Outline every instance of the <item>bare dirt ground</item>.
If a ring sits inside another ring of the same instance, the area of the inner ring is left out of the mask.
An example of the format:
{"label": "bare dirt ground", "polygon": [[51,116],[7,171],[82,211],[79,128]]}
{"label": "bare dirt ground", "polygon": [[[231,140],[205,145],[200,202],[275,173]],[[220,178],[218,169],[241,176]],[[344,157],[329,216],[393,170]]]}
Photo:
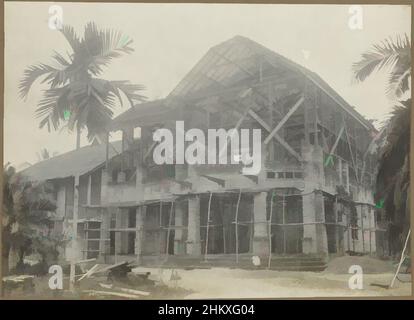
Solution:
{"label": "bare dirt ground", "polygon": [[[153,279],[171,287],[176,287],[191,291],[183,298],[188,299],[223,298],[282,298],[305,297],[347,297],[406,296],[411,295],[411,274],[400,274],[392,289],[387,288],[391,282],[396,269],[395,261],[383,260],[367,256],[342,256],[330,260],[324,272],[277,271],[271,270],[249,270],[225,268],[198,269],[188,270],[181,269],[173,271],[178,275],[179,280],[171,280],[172,269],[148,269],[138,268],[142,271],[146,270],[151,272]],[[349,273],[349,267],[360,266],[363,273],[362,278],[362,289],[350,289],[349,281],[353,274]]]}
{"label": "bare dirt ground", "polygon": [[[147,282],[143,283],[122,282],[118,283],[110,281],[103,275],[95,275],[79,282],[75,293],[70,292],[68,286],[69,281],[68,277],[64,277],[64,290],[56,291],[49,289],[48,282],[49,276],[36,277],[34,281],[35,291],[30,293],[17,290],[7,297],[13,299],[127,299],[127,297],[101,296],[91,296],[85,293],[89,290],[107,290],[108,284],[119,287],[135,290],[142,290],[150,293],[145,296],[140,296],[136,299],[167,299],[262,298],[335,297],[367,297],[390,296],[411,296],[411,274],[400,274],[393,288],[387,289],[394,275],[395,267],[395,262],[366,257],[345,256],[333,259],[329,262],[325,271],[321,272],[278,271],[261,269],[249,270],[234,268],[213,268],[191,269],[149,268],[139,267],[131,270],[135,273],[151,272]],[[349,266],[359,265],[363,269],[362,281],[363,285],[362,289],[349,289],[349,279],[354,275],[349,273]]]}
{"label": "bare dirt ground", "polygon": [[397,280],[393,289],[387,289],[372,284],[377,284],[385,286],[389,285],[393,277],[393,273],[367,274],[363,276],[363,289],[350,289],[347,283],[352,274],[335,274],[322,272],[290,272],[266,270],[250,270],[219,268],[186,270],[175,270],[181,279],[177,280],[170,280],[172,269],[165,269],[160,272],[156,269],[140,268],[140,271],[149,270],[155,278],[160,278],[162,282],[171,287],[178,287],[192,292],[182,298],[187,299],[232,298],[270,298],[315,297],[357,297],[362,296],[366,297],[385,296],[406,296],[411,295],[411,288],[410,275],[401,275],[400,279],[408,282],[404,283]]}

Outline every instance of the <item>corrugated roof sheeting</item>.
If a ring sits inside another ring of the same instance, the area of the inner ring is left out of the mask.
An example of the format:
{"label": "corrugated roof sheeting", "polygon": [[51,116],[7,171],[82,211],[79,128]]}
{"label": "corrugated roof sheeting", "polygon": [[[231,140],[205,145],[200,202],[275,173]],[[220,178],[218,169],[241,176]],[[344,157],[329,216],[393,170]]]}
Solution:
{"label": "corrugated roof sheeting", "polygon": [[[74,150],[54,157],[50,159],[39,162],[20,172],[22,174],[31,180],[40,181],[63,178],[84,174],[92,170],[106,161],[106,145],[104,144],[94,146],[87,146],[83,147],[78,150]],[[110,158],[121,152],[121,141],[114,142],[111,142],[112,146],[109,147],[109,156]]]}

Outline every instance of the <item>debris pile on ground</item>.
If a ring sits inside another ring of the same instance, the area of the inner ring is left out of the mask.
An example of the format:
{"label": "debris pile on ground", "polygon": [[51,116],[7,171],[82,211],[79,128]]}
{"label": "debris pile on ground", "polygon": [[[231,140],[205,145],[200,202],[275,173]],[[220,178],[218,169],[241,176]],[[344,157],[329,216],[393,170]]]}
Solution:
{"label": "debris pile on ground", "polygon": [[77,289],[82,298],[115,299],[149,299],[171,297],[171,296],[182,297],[188,293],[187,291],[179,288],[170,288],[162,283],[157,283],[156,281],[149,279],[151,272],[140,272],[137,270],[131,270],[138,267],[130,262],[124,261],[110,266],[100,265],[95,265],[86,272],[82,277],[77,280]]}
{"label": "debris pile on ground", "polygon": [[2,288],[3,290],[2,294],[9,294],[15,290],[20,290],[22,294],[33,293],[34,291],[34,285],[33,281],[35,277],[32,275],[18,275],[14,276],[10,276],[4,277],[2,279],[3,284]]}
{"label": "debris pile on ground", "polygon": [[324,273],[339,274],[348,274],[351,266],[356,265],[362,266],[363,273],[368,274],[388,273],[392,273],[395,271],[395,267],[391,261],[379,260],[381,259],[365,256],[344,256],[335,258],[328,262],[327,267],[324,271]]}

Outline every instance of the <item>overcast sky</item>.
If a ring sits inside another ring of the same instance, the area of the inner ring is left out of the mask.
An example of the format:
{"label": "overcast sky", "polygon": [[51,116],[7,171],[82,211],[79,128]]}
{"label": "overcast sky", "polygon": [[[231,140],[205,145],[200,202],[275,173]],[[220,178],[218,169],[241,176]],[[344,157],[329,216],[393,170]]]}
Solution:
{"label": "overcast sky", "polygon": [[[102,77],[111,80],[129,80],[134,83],[143,84],[146,88],[144,94],[150,99],[165,97],[206,52],[210,47],[238,35],[245,36],[303,65],[318,74],[360,113],[368,118],[383,119],[391,109],[391,104],[385,94],[386,73],[376,74],[361,84],[354,84],[351,80],[351,66],[371,45],[396,34],[410,33],[410,6],[363,6],[363,30],[352,30],[348,24],[351,14],[348,6],[324,5],[232,5],[210,4],[102,4],[56,3],[63,8],[63,23],[74,26],[79,33],[87,22],[92,21],[103,27],[117,29],[133,39],[134,52],[114,61]],[[5,5],[5,80],[4,161],[18,166],[25,162],[35,163],[37,159],[36,153],[45,147],[52,152],[62,153],[74,149],[76,137],[65,130],[49,133],[46,128],[39,130],[38,125],[39,120],[34,117],[37,104],[45,87],[36,82],[32,89],[26,102],[18,99],[18,82],[26,66],[40,62],[50,63],[53,50],[64,53],[70,50],[62,34],[48,28],[49,8],[53,3],[6,3]],[[84,138],[82,144],[88,142]]]}

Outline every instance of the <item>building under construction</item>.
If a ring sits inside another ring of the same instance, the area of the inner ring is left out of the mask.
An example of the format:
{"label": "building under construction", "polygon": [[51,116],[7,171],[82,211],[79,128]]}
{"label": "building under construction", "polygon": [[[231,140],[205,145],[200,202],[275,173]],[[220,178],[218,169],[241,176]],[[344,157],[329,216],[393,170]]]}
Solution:
{"label": "building under construction", "polygon": [[[377,130],[316,74],[247,38],[237,36],[210,49],[165,99],[143,103],[133,107],[114,119],[109,133],[122,130],[122,141],[114,144],[108,140],[103,145],[87,147],[89,152],[99,149],[99,157],[83,156],[80,167],[73,167],[65,174],[38,176],[54,184],[59,213],[55,216],[57,228],[66,232],[75,224],[78,229],[69,231],[77,238],[66,251],[81,258],[97,257],[108,263],[124,260],[135,260],[142,265],[198,265],[202,264],[252,266],[252,257],[257,256],[255,265],[278,268],[321,270],[326,257],[351,253],[382,255],[386,246],[380,212],[373,203],[373,189],[377,159],[375,150]],[[186,129],[197,128],[205,132],[209,129],[262,129],[261,170],[257,175],[243,175],[241,164],[155,164],[152,154],[158,143],[152,137],[156,129],[165,128],[176,131],[176,121],[183,121]],[[40,164],[50,173],[50,161],[62,161],[57,157]],[[29,176],[40,169],[35,165],[25,171]]]}

